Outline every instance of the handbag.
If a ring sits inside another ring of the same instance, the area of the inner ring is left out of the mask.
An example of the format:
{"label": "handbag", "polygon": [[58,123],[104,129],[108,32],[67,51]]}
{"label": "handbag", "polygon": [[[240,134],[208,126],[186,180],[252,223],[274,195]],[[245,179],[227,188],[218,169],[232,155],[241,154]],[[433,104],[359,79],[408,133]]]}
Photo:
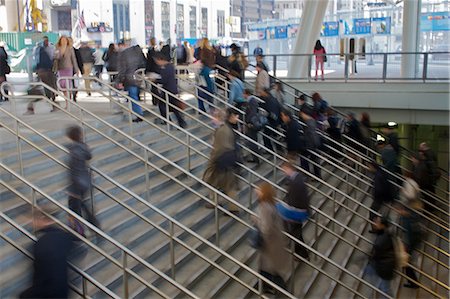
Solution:
{"label": "handbag", "polygon": [[258,227],[254,227],[256,228],[251,229],[249,233],[249,238],[250,246],[256,249],[261,249],[263,246],[264,241],[263,238],[262,234]]}

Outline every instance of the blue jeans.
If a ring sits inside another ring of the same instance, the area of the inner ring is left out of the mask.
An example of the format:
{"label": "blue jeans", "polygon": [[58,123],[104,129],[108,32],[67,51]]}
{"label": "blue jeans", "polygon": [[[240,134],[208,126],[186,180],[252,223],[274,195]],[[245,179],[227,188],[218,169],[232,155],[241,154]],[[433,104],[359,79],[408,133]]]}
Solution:
{"label": "blue jeans", "polygon": [[[387,294],[392,297],[393,295],[391,288],[391,282],[392,281],[383,279],[377,275],[375,269],[371,263],[369,263],[366,267],[363,275],[367,275],[367,281],[374,286],[378,288],[383,292]],[[377,293],[375,298],[387,298],[382,295]]]}
{"label": "blue jeans", "polygon": [[[128,86],[127,88],[128,92],[128,95],[133,99],[137,101],[140,101],[139,94],[140,96],[140,88],[137,86]],[[142,108],[138,105],[133,102],[132,105],[132,111],[142,116],[143,115]]]}
{"label": "blue jeans", "polygon": [[200,75],[203,76],[206,82],[208,91],[212,93],[214,93],[215,87],[213,80],[210,76],[211,68],[207,67],[208,66],[203,66],[202,71],[201,69]]}

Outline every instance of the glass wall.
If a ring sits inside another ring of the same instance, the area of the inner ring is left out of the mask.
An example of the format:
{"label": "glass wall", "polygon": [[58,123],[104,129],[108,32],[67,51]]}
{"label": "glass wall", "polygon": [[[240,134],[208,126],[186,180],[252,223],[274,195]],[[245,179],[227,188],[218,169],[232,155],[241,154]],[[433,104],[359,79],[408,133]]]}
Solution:
{"label": "glass wall", "polygon": [[201,33],[202,37],[207,37],[208,35],[208,9],[206,8],[202,8],[201,11]]}
{"label": "glass wall", "polygon": [[169,39],[170,37],[170,3],[168,2],[161,2],[161,17],[162,35],[162,39],[165,40]]}
{"label": "glass wall", "polygon": [[116,41],[120,41],[120,39],[126,38],[130,38],[130,30],[129,7],[129,2],[126,0],[114,0],[113,5],[114,30],[114,37]]}
{"label": "glass wall", "polygon": [[148,45],[151,38],[155,36],[154,29],[154,0],[145,0],[145,32],[146,44]]}
{"label": "glass wall", "polygon": [[177,38],[179,39],[183,39],[184,37],[184,5],[182,4],[177,4],[176,9],[176,28]]}
{"label": "glass wall", "polygon": [[217,24],[218,28],[217,35],[219,37],[223,37],[225,34],[225,12],[222,10],[218,10],[217,13]]}
{"label": "glass wall", "polygon": [[190,38],[196,38],[197,36],[197,8],[194,6],[190,6],[189,18],[190,20]]}

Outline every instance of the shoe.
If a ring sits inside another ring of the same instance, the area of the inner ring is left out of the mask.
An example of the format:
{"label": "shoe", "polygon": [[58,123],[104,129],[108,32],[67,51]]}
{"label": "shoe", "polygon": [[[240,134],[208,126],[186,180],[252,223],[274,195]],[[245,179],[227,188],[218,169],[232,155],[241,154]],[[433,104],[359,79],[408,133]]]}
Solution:
{"label": "shoe", "polygon": [[26,109],[28,110],[24,113],[22,114],[25,115],[34,115],[35,114],[34,109]]}
{"label": "shoe", "polygon": [[91,92],[88,92],[87,95],[90,96],[91,96]]}
{"label": "shoe", "polygon": [[131,121],[137,123],[138,122],[142,122],[143,120],[143,119],[139,117],[134,119]]}
{"label": "shoe", "polygon": [[416,284],[410,283],[406,283],[402,285],[405,286],[403,287],[415,289],[419,288],[420,287]]}

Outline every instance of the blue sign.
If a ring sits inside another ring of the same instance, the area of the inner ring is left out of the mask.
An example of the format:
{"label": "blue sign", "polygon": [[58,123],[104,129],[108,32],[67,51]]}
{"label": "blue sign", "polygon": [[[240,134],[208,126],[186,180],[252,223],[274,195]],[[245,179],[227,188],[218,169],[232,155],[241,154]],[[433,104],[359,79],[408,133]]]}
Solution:
{"label": "blue sign", "polygon": [[378,18],[372,18],[372,29],[375,31],[372,33],[381,35],[386,34],[390,34],[391,32],[391,17],[382,17]]}
{"label": "blue sign", "polygon": [[450,12],[434,12],[432,13],[422,13],[421,17],[420,28],[421,26],[421,31],[449,31],[450,29]]}
{"label": "blue sign", "polygon": [[370,18],[356,18],[358,19],[353,19],[354,26],[353,27],[353,33],[356,34],[370,34],[371,30],[371,22]]}
{"label": "blue sign", "polygon": [[276,26],[275,29],[275,38],[278,39],[284,39],[288,37],[288,33],[287,26]]}
{"label": "blue sign", "polygon": [[335,21],[331,21],[333,22],[324,22],[322,26],[322,29],[320,35],[325,37],[338,36],[339,34],[339,22]]}

